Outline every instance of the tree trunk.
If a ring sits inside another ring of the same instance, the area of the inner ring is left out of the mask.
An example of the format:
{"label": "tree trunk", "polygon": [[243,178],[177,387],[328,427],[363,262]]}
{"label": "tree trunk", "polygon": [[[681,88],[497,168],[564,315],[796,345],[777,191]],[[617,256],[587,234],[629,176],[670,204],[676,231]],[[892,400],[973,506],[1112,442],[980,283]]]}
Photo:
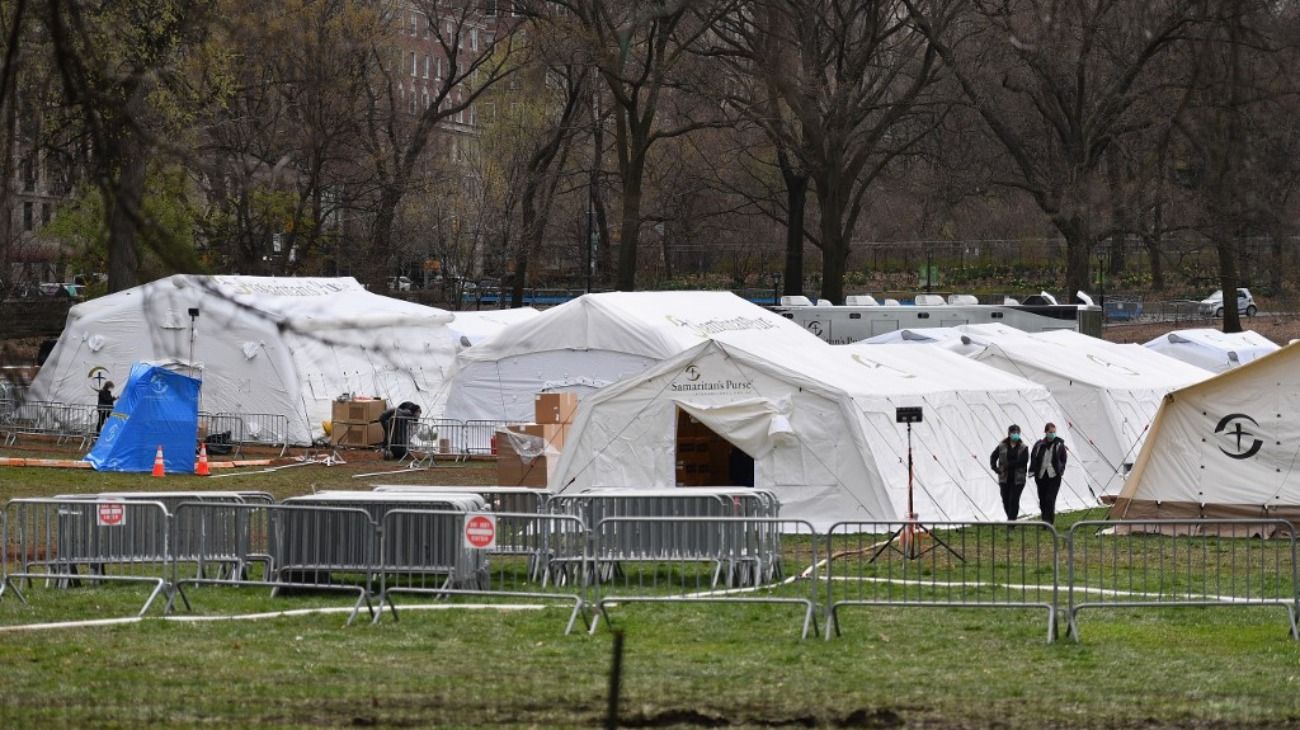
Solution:
{"label": "tree trunk", "polygon": [[1154,291],[1163,291],[1165,285],[1161,250],[1162,246],[1162,240],[1158,232],[1144,236],[1144,244],[1146,248],[1151,274],[1151,286]]}
{"label": "tree trunk", "polygon": [[127,132],[118,151],[121,156],[121,163],[112,190],[103,191],[105,197],[108,239],[108,292],[116,292],[135,287],[139,282],[139,261],[137,243],[140,233],[137,221],[143,215],[142,204],[147,168],[147,157],[136,142],[134,133]]}
{"label": "tree trunk", "polygon": [[[843,303],[844,278],[848,251],[847,233],[840,228],[844,213],[843,202],[834,186],[826,184],[819,186],[819,202],[821,218],[820,228],[822,261],[822,280],[819,298],[828,300],[837,305]],[[821,190],[828,190],[829,194],[821,194]]]}
{"label": "tree trunk", "polygon": [[1056,217],[1053,222],[1066,240],[1066,271],[1065,292],[1062,298],[1066,301],[1078,301],[1076,292],[1090,290],[1090,257],[1092,242],[1086,223],[1076,214],[1069,217]]}
{"label": "tree trunk", "polygon": [[1269,283],[1275,296],[1281,296],[1283,283],[1285,279],[1284,273],[1285,269],[1285,248],[1284,241],[1285,235],[1276,229],[1270,237],[1270,250],[1272,263],[1269,269]]}
{"label": "tree trunk", "polygon": [[803,292],[803,269],[804,223],[807,200],[808,178],[783,167],[782,172],[786,186],[787,198],[787,217],[784,272],[783,281],[783,296],[801,296]]}
{"label": "tree trunk", "polygon": [[623,181],[623,191],[620,228],[620,237],[616,278],[616,288],[621,291],[635,291],[639,236],[641,223],[642,183],[642,176],[645,160],[643,150],[634,147]]}
{"label": "tree trunk", "polygon": [[522,307],[524,303],[524,294],[527,283],[529,257],[535,241],[534,231],[542,228],[537,224],[536,197],[536,182],[531,178],[527,183],[521,197],[522,236],[515,260],[515,269],[511,297],[511,307]]}
{"label": "tree trunk", "polygon": [[1223,295],[1223,333],[1234,333],[1242,331],[1239,311],[1238,313],[1236,291],[1238,284],[1236,245],[1236,239],[1234,235],[1226,231],[1220,236],[1217,247],[1220,270],[1220,284]]}
{"label": "tree trunk", "polygon": [[403,189],[406,184],[394,181],[383,187],[375,213],[375,219],[369,259],[363,268],[363,279],[372,291],[383,291],[386,286],[386,278],[391,267],[393,227],[397,209],[400,204]]}

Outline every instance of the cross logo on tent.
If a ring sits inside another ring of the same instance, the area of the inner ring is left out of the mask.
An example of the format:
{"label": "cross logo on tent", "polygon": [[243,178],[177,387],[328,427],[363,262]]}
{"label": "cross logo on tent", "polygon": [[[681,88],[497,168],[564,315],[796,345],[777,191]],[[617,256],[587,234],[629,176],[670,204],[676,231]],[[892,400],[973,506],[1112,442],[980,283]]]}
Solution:
{"label": "cross logo on tent", "polygon": [[91,389],[97,392],[102,390],[103,385],[107,378],[107,369],[101,366],[97,366],[89,370],[88,377],[93,383]]}
{"label": "cross logo on tent", "polygon": [[[1243,428],[1242,421],[1246,421],[1258,428],[1258,422],[1246,414],[1234,413],[1223,417],[1216,426],[1215,434],[1224,433],[1230,437],[1235,437],[1236,452],[1230,451],[1220,446],[1220,450],[1228,457],[1236,459],[1246,459],[1252,457],[1258,453],[1264,443],[1252,433]],[[1251,438],[1253,443],[1243,451],[1243,442],[1244,438]],[[1236,428],[1227,431],[1230,424]]]}

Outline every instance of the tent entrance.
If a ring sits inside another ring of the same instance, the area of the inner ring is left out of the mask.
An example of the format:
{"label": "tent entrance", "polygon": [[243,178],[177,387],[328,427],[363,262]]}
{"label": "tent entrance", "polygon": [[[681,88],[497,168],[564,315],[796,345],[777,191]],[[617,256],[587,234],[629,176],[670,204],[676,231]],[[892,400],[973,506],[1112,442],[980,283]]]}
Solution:
{"label": "tent entrance", "polygon": [[678,408],[675,445],[676,449],[676,485],[683,487],[712,486],[754,486],[754,462],[753,458],[686,412]]}

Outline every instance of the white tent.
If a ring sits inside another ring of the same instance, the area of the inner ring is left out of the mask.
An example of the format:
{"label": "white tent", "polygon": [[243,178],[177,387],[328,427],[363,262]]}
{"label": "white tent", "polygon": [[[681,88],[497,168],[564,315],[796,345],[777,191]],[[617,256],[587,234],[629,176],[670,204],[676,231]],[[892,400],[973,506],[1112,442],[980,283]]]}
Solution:
{"label": "white tent", "polygon": [[1165,398],[1146,443],[1111,515],[1129,519],[1220,517],[1264,517],[1300,520],[1300,344],[1294,344],[1202,382],[1176,391]]}
{"label": "white tent", "polygon": [[1280,349],[1275,343],[1252,331],[1245,331],[1237,333],[1224,333],[1214,329],[1203,328],[1174,331],[1145,343],[1145,347],[1165,355],[1213,372],[1223,372]]}
{"label": "white tent", "polygon": [[[429,414],[440,410],[455,349],[446,325],[452,317],[445,311],[373,294],[352,278],[291,278],[175,275],[72,307],[58,343],[31,386],[32,399],[94,404],[98,387],[107,380],[124,385],[132,362],[167,361],[189,365],[192,331],[193,361],[203,380],[201,407],[206,412],[284,415],[288,420],[288,440],[302,445],[324,435],[322,422],[331,419],[331,402],[344,392],[378,396],[393,402],[408,400],[421,404]],[[199,311],[193,322],[188,313],[193,307]]]}
{"label": "white tent", "polygon": [[875,345],[880,344],[932,344],[941,341],[960,337],[961,331],[951,327],[936,327],[932,328],[904,328],[887,332],[859,341],[859,344]]}
{"label": "white tent", "polygon": [[511,324],[532,319],[540,315],[539,311],[531,307],[520,308],[460,311],[455,312],[453,321],[448,325],[458,349],[476,345],[494,336]]}
{"label": "white tent", "polygon": [[612,292],[586,295],[549,310],[532,319],[507,326],[494,337],[460,353],[445,416],[463,421],[480,419],[531,422],[535,394],[544,391],[569,391],[584,395],[645,370],[649,366],[687,350],[703,340],[754,331],[788,346],[823,349],[830,346],[789,320],[727,292]]}
{"label": "white tent", "polygon": [[[1032,424],[1061,419],[1051,395],[1040,386],[937,348],[844,346],[819,348],[794,346],[761,332],[748,332],[723,340],[706,341],[636,376],[592,394],[583,401],[549,485],[553,491],[579,491],[593,487],[673,487],[680,481],[679,413],[687,414],[754,459],[754,485],[774,490],[783,502],[783,516],[806,519],[822,529],[840,519],[898,520],[907,512],[906,429],[895,421],[895,407],[922,406],[925,420],[913,428],[917,510],[924,520],[1003,519],[996,479],[988,467],[989,457],[1009,423]],[[1079,468],[1069,466],[1058,504],[1062,511],[1094,505]],[[1036,513],[1036,496],[1031,485],[1022,499],[1022,513]]]}
{"label": "white tent", "polygon": [[968,325],[959,327],[965,334],[959,341],[964,348],[976,347],[969,357],[1047,387],[1058,402],[1066,424],[1057,424],[1074,458],[1085,465],[1092,490],[1100,494],[1116,494],[1121,487],[1128,466],[1134,462],[1163,397],[1172,390],[1209,378],[1209,372],[1136,345],[1119,345],[1073,331],[1028,333],[997,325]]}

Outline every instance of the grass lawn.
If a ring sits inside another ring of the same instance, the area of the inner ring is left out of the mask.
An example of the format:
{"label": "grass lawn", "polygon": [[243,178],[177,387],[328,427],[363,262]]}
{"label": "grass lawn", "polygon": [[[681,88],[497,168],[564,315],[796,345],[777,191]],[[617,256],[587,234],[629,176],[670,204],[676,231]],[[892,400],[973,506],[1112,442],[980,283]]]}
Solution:
{"label": "grass lawn", "polygon": [[[1084,643],[1043,643],[1043,611],[845,608],[842,638],[798,640],[799,611],[789,606],[626,605],[612,613],[626,637],[621,715],[626,726],[1085,727],[1300,727],[1300,645],[1287,639],[1280,609],[1112,609],[1084,615]],[[611,633],[562,635],[566,609],[538,610],[406,610],[399,621],[344,626],[345,615],[333,613],[239,621],[172,622],[153,617],[138,623],[0,633],[0,727],[65,726],[572,726],[598,725],[605,714]],[[484,484],[493,481],[490,466],[474,464],[394,477],[351,480],[351,474],[384,469],[379,462],[332,467],[312,466],[201,482],[188,476],[165,479],[49,469],[0,470],[0,497],[137,489],[257,489],[285,497],[317,489],[358,487],[374,482]],[[134,615],[147,591],[141,586],[84,587],[59,592],[37,585],[27,606],[6,595],[0,602],[0,626]],[[343,596],[300,596],[271,599],[263,589],[191,588],[198,616],[350,605]],[[984,554],[992,540],[974,539],[965,549]]]}

